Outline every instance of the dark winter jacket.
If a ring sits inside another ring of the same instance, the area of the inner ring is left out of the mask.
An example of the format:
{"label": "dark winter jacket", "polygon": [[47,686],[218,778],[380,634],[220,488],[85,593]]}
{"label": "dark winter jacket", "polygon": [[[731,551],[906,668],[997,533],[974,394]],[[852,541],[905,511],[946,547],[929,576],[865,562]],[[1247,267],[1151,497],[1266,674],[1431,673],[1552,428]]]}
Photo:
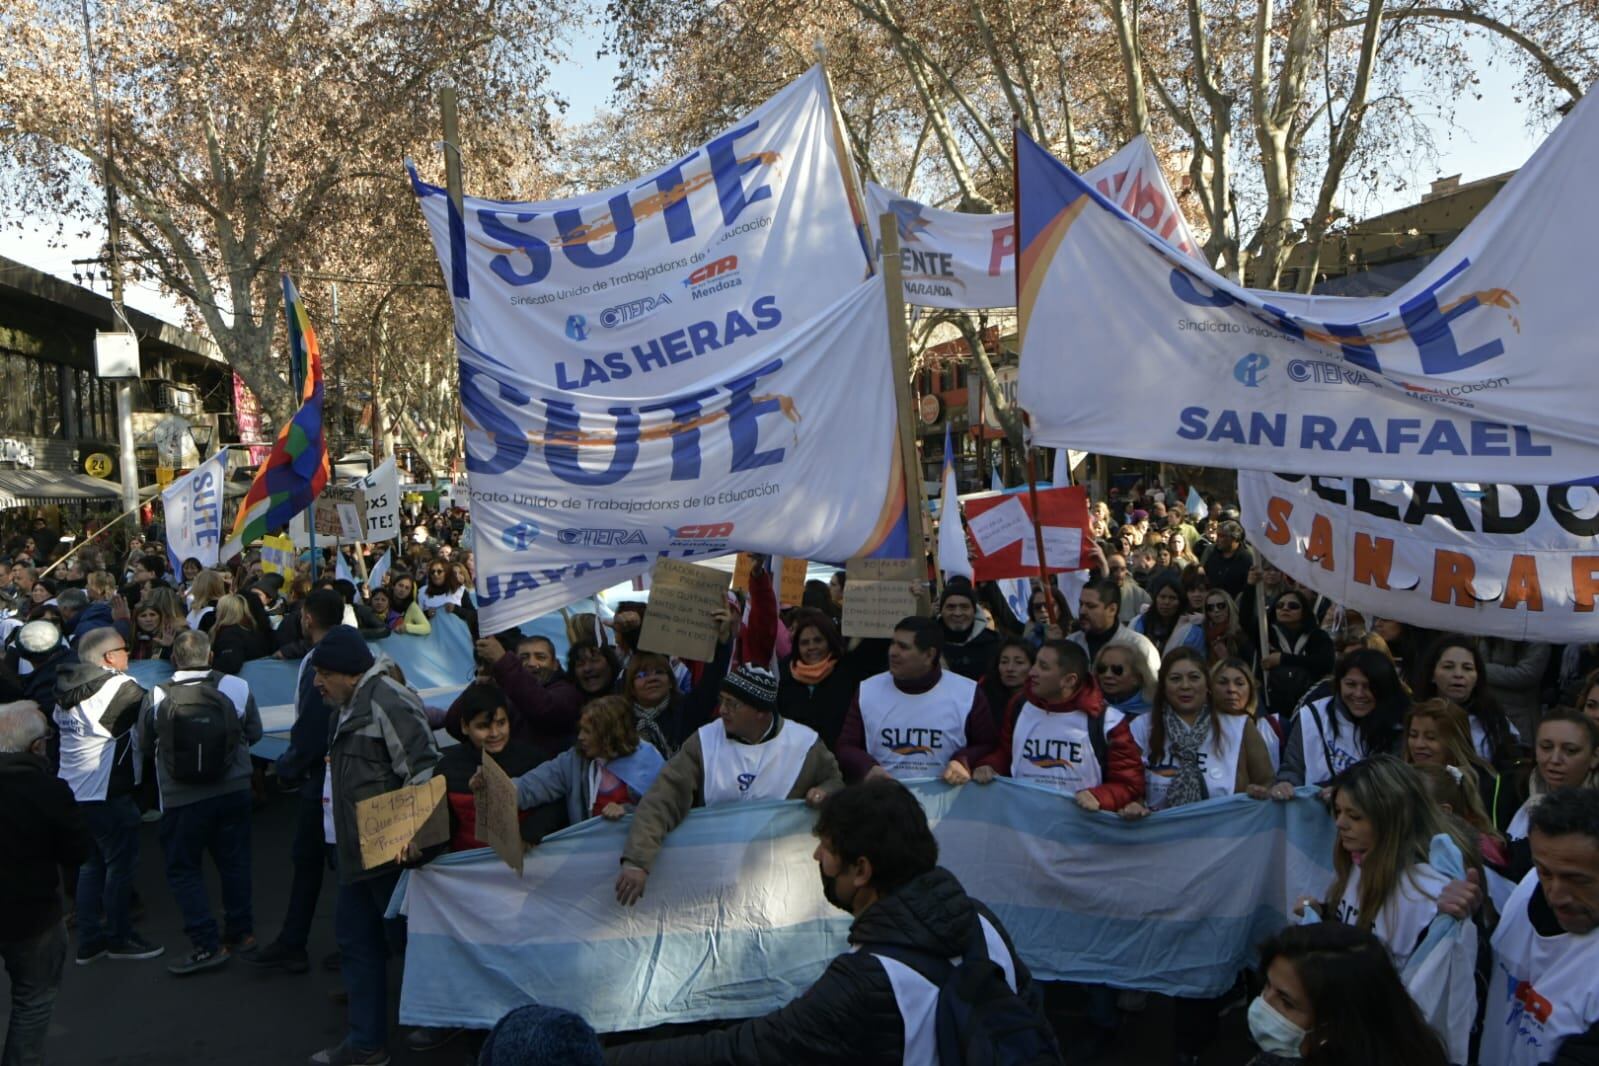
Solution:
{"label": "dark winter jacket", "polygon": [[259,631],[243,625],[226,625],[212,628],[212,664],[215,669],[226,674],[238,675],[245,662],[272,656],[274,641],[271,630]]}
{"label": "dark winter jacket", "polygon": [[[548,759],[573,745],[583,700],[575,685],[558,669],[548,681],[542,681],[513,654],[507,653],[493,663],[490,670],[496,684],[504,695],[511,714],[513,740],[532,745]],[[460,718],[463,695],[451,705],[442,726],[453,737],[462,741]]]}
{"label": "dark winter jacket", "polygon": [[125,620],[114,620],[112,616],[111,605],[104,601],[94,601],[85,606],[73,621],[70,640],[74,648],[86,633],[99,628],[114,628],[125,638],[129,637],[130,629],[129,622]]}
{"label": "dark winter jacket", "polygon": [[1291,713],[1310,689],[1333,672],[1336,650],[1331,637],[1321,628],[1307,620],[1298,633],[1290,634],[1279,625],[1270,626],[1265,654],[1281,652],[1279,663],[1266,671],[1266,706],[1271,712],[1286,716]]}
{"label": "dark winter jacket", "polygon": [[73,662],[62,665],[56,675],[54,723],[59,734],[60,775],[69,785],[80,802],[99,801],[135,793],[136,769],[138,761],[136,725],[145,692],[129,675],[99,665]]}
{"label": "dark winter jacket", "polygon": [[988,628],[983,618],[979,616],[968,633],[960,634],[945,627],[943,659],[949,671],[975,681],[980,680],[991,665],[999,638],[995,631]]}
{"label": "dark winter jacket", "polygon": [[45,758],[25,753],[0,753],[0,861],[7,871],[0,879],[0,943],[9,943],[37,936],[62,918],[62,900],[59,867],[76,867],[90,856],[92,840],[68,784],[56,777]]}
{"label": "dark winter jacket", "polygon": [[905,1049],[904,1026],[888,975],[874,950],[899,948],[948,958],[963,955],[979,912],[998,930],[1011,954],[1019,993],[1043,1019],[1042,990],[1035,984],[998,919],[979,902],[966,895],[955,876],[943,868],[935,868],[874,903],[854,921],[848,940],[857,950],[838,955],[812,987],[792,1003],[771,1014],[708,1033],[610,1048],[605,1055],[610,1066],[828,1066],[901,1066]]}
{"label": "dark winter jacket", "polygon": [[288,784],[297,785],[301,799],[320,803],[325,778],[331,709],[314,685],[315,671],[303,659],[298,677],[294,721],[290,731],[289,748],[276,760],[275,771],[280,780]]}

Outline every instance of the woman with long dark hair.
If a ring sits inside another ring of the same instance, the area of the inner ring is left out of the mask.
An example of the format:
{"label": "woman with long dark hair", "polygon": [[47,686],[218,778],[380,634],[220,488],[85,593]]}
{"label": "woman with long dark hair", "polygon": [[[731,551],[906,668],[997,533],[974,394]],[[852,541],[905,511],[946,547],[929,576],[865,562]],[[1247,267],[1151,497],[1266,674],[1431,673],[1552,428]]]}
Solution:
{"label": "woman with long dark hair", "polygon": [[591,638],[575,641],[570,645],[567,657],[567,673],[578,690],[583,706],[615,693],[621,672],[621,665],[613,647],[600,644]]}
{"label": "woman with long dark hair", "polygon": [[1403,724],[1410,700],[1391,659],[1373,650],[1359,650],[1341,659],[1334,672],[1334,694],[1300,708],[1288,730],[1272,795],[1280,799],[1291,798],[1294,787],[1308,784],[1326,787],[1332,779],[1360,761],[1379,754],[1399,754],[1403,740]]}
{"label": "woman with long dark hair", "polygon": [[993,658],[979,684],[993,714],[1003,713],[994,708],[1008,708],[1012,699],[1025,688],[1031,667],[1036,657],[1036,651],[1022,636],[1003,637],[996,646]]}
{"label": "woman with long dark hair", "polygon": [[1131,628],[1145,637],[1159,651],[1164,653],[1178,647],[1203,648],[1203,628],[1201,620],[1184,612],[1184,598],[1178,577],[1170,573],[1163,573],[1152,581],[1149,589],[1151,600],[1149,607],[1131,622]]}
{"label": "woman with long dark hair", "polygon": [[1509,769],[1521,754],[1521,741],[1514,727],[1488,688],[1486,663],[1479,643],[1473,638],[1456,634],[1445,634],[1435,641],[1422,659],[1414,678],[1413,688],[1417,699],[1445,698],[1465,709],[1470,717],[1473,742],[1479,752],[1500,772]]}
{"label": "woman with long dark hair", "polygon": [[832,619],[820,609],[802,608],[794,614],[791,630],[791,652],[779,665],[778,711],[783,717],[807,726],[815,731],[830,751],[834,749],[845,718],[854,700],[861,678]]}
{"label": "woman with long dark hair", "polygon": [[1261,664],[1265,672],[1266,703],[1269,711],[1285,718],[1294,712],[1301,698],[1319,681],[1333,671],[1335,655],[1332,639],[1315,621],[1311,597],[1299,589],[1288,589],[1280,593],[1273,605],[1271,622]]}
{"label": "woman with long dark hair", "polygon": [[1266,987],[1247,1011],[1251,1035],[1260,1051],[1249,1066],[1284,1066],[1296,1062],[1309,1066],[1445,1066],[1448,1060],[1444,1048],[1407,993],[1383,944],[1371,932],[1335,922],[1287,927],[1263,944],[1259,952]]}

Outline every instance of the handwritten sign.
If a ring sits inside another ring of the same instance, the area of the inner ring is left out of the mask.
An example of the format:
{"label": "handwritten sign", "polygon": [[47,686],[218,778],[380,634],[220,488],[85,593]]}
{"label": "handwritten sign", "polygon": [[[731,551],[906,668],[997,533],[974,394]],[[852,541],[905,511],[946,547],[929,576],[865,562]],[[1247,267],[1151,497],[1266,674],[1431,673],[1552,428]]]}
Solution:
{"label": "handwritten sign", "polygon": [[904,618],[917,614],[916,598],[912,588],[914,582],[927,579],[925,571],[916,560],[851,559],[847,562],[842,627],[844,637],[891,638],[895,627]]}
{"label": "handwritten sign", "polygon": [[641,649],[689,660],[708,661],[714,657],[718,633],[714,615],[725,607],[730,574],[714,569],[670,559],[656,561],[652,575],[651,594],[638,644]]}
{"label": "handwritten sign", "polygon": [[485,752],[482,761],[483,788],[475,794],[476,836],[491,847],[502,860],[521,877],[523,870],[525,846],[520,834],[519,811],[515,784],[492,756]]}
{"label": "handwritten sign", "polygon": [[315,501],[313,519],[315,531],[319,536],[330,536],[341,540],[358,541],[364,539],[366,528],[366,501],[363,489],[357,486],[328,486]]}
{"label": "handwritten sign", "polygon": [[747,592],[750,578],[753,568],[755,556],[750,553],[742,552],[737,555],[732,579],[731,588],[736,591]]}
{"label": "handwritten sign", "polygon": [[800,605],[803,601],[804,591],[808,570],[808,564],[806,560],[785,557],[782,561],[780,579],[779,604]]}
{"label": "handwritten sign", "polygon": [[418,785],[406,787],[358,801],[356,807],[363,869],[370,869],[394,861],[405,847],[413,841],[421,849],[444,842],[449,839],[449,824],[447,808],[444,803],[446,784],[443,777],[434,777]]}

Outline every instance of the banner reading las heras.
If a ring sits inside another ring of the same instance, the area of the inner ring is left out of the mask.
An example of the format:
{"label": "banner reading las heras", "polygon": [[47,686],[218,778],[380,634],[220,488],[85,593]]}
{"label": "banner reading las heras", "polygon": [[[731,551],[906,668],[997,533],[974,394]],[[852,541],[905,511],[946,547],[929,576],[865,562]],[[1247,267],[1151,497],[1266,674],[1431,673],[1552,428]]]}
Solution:
{"label": "banner reading las heras", "polygon": [[[624,186],[545,204],[467,198],[455,219],[442,189],[412,179],[454,299],[472,510],[478,534],[478,588],[487,625],[507,626],[644,569],[630,559],[729,542],[725,531],[709,538],[701,528],[738,530],[737,547],[804,556],[807,544],[741,541],[743,515],[717,503],[692,522],[681,502],[768,464],[767,377],[739,378],[766,365],[755,357],[852,292],[869,273],[839,137],[820,68],[815,68],[711,140],[670,165]],[[876,352],[847,335],[814,372],[876,396]],[[617,522],[616,514],[587,510],[586,499],[628,497],[677,499],[679,508]],[[837,412],[802,406],[803,433],[827,432]],[[717,470],[700,443],[738,432]],[[856,501],[874,520],[886,483],[877,480],[877,501]],[[892,403],[870,414],[873,421],[892,418]],[[719,434],[696,431],[720,419]]]}

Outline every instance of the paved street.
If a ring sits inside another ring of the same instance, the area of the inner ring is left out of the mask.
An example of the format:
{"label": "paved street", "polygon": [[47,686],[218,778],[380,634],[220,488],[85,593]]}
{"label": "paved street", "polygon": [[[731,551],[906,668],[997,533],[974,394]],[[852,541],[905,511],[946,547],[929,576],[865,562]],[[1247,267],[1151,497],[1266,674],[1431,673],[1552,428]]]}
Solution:
{"label": "paved street", "polygon": [[[167,974],[165,963],[188,948],[178,913],[165,886],[154,825],[145,826],[138,886],[147,909],[140,931],[169,951],[161,960],[120,963],[103,960],[85,968],[69,964],[52,1023],[46,1059],[53,1066],[196,1066],[221,1062],[234,1066],[280,1066],[303,1062],[311,1052],[341,1039],[344,1009],[332,996],[341,988],[337,974],[323,972],[316,962],[334,950],[332,921],[333,883],[329,877],[311,940],[312,971],[302,977],[258,969],[239,959],[223,969],[180,980]],[[264,941],[276,933],[288,887],[293,798],[276,795],[256,816],[254,877],[257,931]],[[1146,1013],[1127,1019],[1121,1045],[1106,1062],[1131,1066],[1165,1066],[1169,1061],[1169,1006],[1153,997]],[[442,1049],[423,1055],[406,1052],[396,1032],[394,1063],[457,1066],[473,1061],[474,1041],[467,1036]],[[1242,1038],[1242,1011],[1233,1011],[1223,1031],[1231,1037],[1214,1047],[1206,1066],[1230,1066],[1247,1061],[1247,1041]],[[1060,1031],[1068,1039],[1073,1027],[1070,990],[1056,989],[1051,997]],[[220,915],[220,902],[212,876],[213,899]]]}

